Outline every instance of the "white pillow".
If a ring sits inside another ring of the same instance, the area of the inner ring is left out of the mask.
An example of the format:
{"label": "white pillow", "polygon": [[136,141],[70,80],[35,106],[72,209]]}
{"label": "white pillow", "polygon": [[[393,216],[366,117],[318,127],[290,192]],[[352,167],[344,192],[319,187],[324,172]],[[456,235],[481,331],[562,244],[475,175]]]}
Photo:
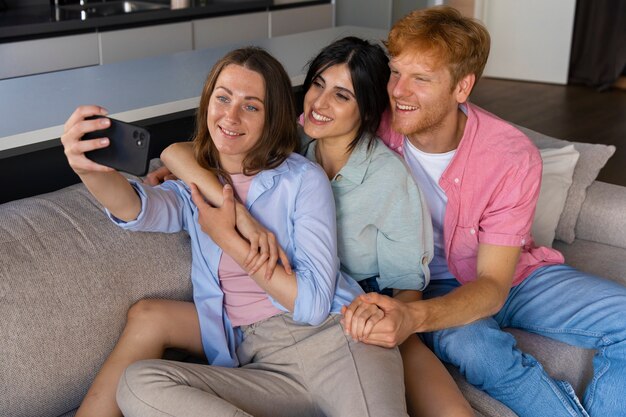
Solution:
{"label": "white pillow", "polygon": [[558,149],[541,149],[540,152],[543,164],[542,182],[532,228],[532,234],[536,245],[551,247],[555,236],[555,232],[568,195],[568,191],[572,183],[573,174],[580,154],[572,144]]}

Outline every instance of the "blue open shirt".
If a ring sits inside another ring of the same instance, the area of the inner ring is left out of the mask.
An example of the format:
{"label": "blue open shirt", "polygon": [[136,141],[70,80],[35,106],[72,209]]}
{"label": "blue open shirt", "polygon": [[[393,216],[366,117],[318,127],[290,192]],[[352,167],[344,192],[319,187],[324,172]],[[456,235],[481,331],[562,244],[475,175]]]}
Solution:
{"label": "blue open shirt", "polygon": [[[294,320],[307,324],[316,325],[324,321],[330,313],[339,313],[342,305],[347,305],[362,291],[355,281],[339,272],[339,261],[337,255],[335,206],[329,182],[320,167],[300,155],[292,154],[277,168],[260,172],[253,180],[249,190],[246,205],[251,214],[265,227],[274,233],[278,242],[287,254],[297,279],[298,292],[293,313]],[[210,364],[231,367],[238,366],[236,348],[240,340],[240,332],[233,329],[223,306],[223,296],[218,279],[218,267],[222,251],[199,227],[197,208],[191,199],[190,189],[181,181],[168,181],[157,187],[145,186],[136,182],[131,182],[141,198],[141,210],[136,220],[125,223],[108,214],[115,223],[128,230],[174,233],[183,230],[187,231],[191,239],[192,261],[191,275],[194,300],[199,317],[203,346]],[[273,304],[282,311],[287,310],[270,297]]]}

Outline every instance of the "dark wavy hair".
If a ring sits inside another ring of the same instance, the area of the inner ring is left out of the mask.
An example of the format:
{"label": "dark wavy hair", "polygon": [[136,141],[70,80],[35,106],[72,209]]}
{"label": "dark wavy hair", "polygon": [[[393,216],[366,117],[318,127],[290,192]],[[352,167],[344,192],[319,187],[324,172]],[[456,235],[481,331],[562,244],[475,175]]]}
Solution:
{"label": "dark wavy hair", "polygon": [[292,89],[290,80],[283,67],[276,59],[263,49],[256,47],[245,47],[229,52],[214,65],[205,82],[196,118],[196,124],[193,145],[196,160],[203,167],[213,172],[219,177],[230,183],[230,176],[221,167],[219,160],[219,154],[210,135],[207,125],[207,111],[217,79],[225,67],[229,65],[237,65],[258,73],[263,78],[265,85],[265,117],[263,131],[260,138],[244,158],[243,165],[243,174],[252,175],[266,169],[274,168],[281,164],[296,148],[298,142],[295,107]]}
{"label": "dark wavy hair", "polygon": [[370,134],[368,146],[372,143],[380,123],[382,113],[386,110],[389,104],[389,99],[386,86],[389,79],[390,72],[388,64],[388,58],[384,50],[381,46],[356,37],[351,36],[337,40],[320,51],[318,55],[311,60],[308,65],[308,71],[303,86],[305,93],[310,88],[313,81],[325,70],[335,65],[346,64],[349,69],[361,120],[361,124],[356,136],[349,146],[350,152],[357,145],[366,132]]}

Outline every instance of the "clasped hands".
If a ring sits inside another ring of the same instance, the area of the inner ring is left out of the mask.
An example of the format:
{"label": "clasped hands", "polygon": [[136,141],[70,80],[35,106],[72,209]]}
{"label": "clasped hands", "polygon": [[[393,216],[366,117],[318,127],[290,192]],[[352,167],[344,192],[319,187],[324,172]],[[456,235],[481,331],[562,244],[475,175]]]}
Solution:
{"label": "clasped hands", "polygon": [[358,296],[349,306],[343,306],[341,311],[343,315],[342,323],[346,334],[358,341],[383,347],[392,348],[404,342],[414,331],[411,324],[409,307],[403,302],[388,296],[375,293],[369,293]]}

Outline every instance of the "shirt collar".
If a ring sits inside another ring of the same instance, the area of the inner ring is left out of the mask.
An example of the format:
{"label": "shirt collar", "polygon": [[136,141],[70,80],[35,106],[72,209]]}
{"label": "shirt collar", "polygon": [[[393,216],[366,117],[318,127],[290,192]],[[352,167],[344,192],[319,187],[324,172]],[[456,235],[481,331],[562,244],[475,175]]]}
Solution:
{"label": "shirt collar", "polygon": [[462,183],[465,169],[467,165],[467,161],[471,153],[475,136],[475,114],[469,102],[458,104],[461,111],[466,114],[467,119],[461,140],[454,156],[449,165],[442,175],[440,181],[440,185],[445,190],[450,186],[454,184],[459,185]]}
{"label": "shirt collar", "polygon": [[[365,133],[361,138],[353,150],[347,162],[337,175],[340,175],[346,179],[358,185],[362,183],[366,174],[369,165],[368,156],[369,152],[368,145],[371,138],[370,134]],[[375,147],[375,144],[371,145]]]}
{"label": "shirt collar", "polygon": [[[340,177],[348,180],[358,185],[362,183],[366,174],[369,165],[368,160],[368,144],[372,135],[365,133],[351,153],[349,159],[333,179],[334,180]],[[316,161],[315,154],[317,142],[313,138],[306,148],[305,155],[309,160]]]}
{"label": "shirt collar", "polygon": [[[289,166],[286,160],[275,168],[261,171],[255,176],[251,185],[249,191],[246,201],[246,207],[249,209],[252,204],[266,191],[274,186],[275,178],[289,170]],[[260,184],[260,186],[255,186],[255,184]]]}

